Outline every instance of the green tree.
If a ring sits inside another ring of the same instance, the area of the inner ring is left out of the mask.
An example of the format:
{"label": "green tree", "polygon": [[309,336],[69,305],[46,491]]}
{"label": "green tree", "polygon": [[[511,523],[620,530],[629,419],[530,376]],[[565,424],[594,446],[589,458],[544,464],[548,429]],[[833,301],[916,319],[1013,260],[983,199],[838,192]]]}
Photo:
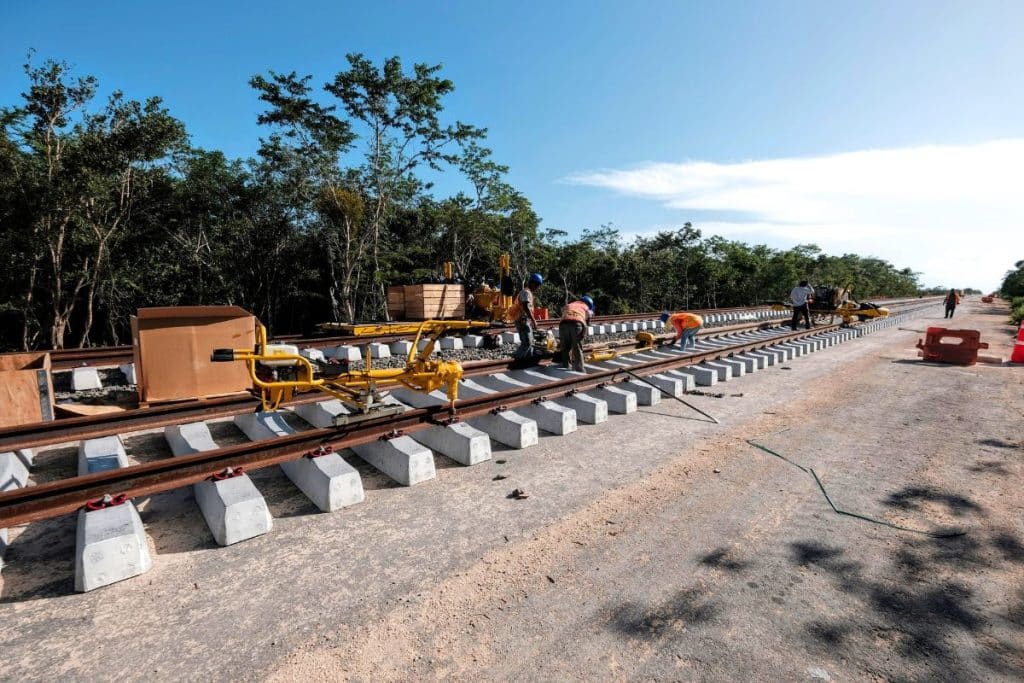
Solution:
{"label": "green tree", "polygon": [[111,268],[111,254],[121,236],[130,229],[136,205],[150,188],[166,171],[165,160],[186,141],[184,127],[162,107],[158,97],[142,103],[127,99],[116,90],[99,111],[89,111],[98,84],[93,76],[73,78],[67,63],[48,60],[39,66],[24,65],[30,86],[19,106],[5,109],[0,116],[4,130],[4,165],[13,171],[22,201],[21,216],[28,236],[22,246],[27,254],[22,265],[28,272],[20,304],[23,315],[23,347],[42,334],[54,348],[63,348],[73,314],[82,314],[78,345],[89,343],[98,295]]}
{"label": "green tree", "polygon": [[415,174],[421,165],[438,172],[446,165],[459,164],[458,146],[483,137],[487,131],[459,122],[444,126],[440,120],[444,98],[455,89],[452,82],[437,75],[442,65],[413,64],[412,73],[406,73],[399,57],[389,58],[379,67],[361,54],[348,54],[349,68],[338,73],[324,88],[337,98],[352,121],[359,126],[363,134],[364,157],[354,170],[362,193],[366,196],[366,216],[370,241],[369,253],[376,299],[373,309],[387,318],[384,290],[386,280],[382,262],[382,249],[387,246],[386,224],[398,208],[430,185]]}

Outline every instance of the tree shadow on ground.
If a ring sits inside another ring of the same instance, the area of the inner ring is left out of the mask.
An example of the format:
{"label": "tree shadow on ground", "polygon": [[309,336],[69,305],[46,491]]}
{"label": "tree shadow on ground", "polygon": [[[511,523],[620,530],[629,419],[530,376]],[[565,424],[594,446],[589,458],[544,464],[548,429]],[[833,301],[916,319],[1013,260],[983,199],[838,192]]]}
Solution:
{"label": "tree shadow on ground", "polygon": [[719,547],[703,556],[699,559],[699,563],[706,566],[722,569],[733,572],[739,572],[749,567],[750,562],[732,557],[732,550],[729,548]]}
{"label": "tree shadow on ground", "polygon": [[[952,680],[981,679],[993,675],[1019,675],[1024,662],[1024,649],[1015,643],[1024,627],[1024,589],[1019,590],[1015,604],[985,602],[982,592],[970,583],[984,577],[978,569],[994,570],[1007,569],[1007,562],[1024,565],[1024,545],[1008,530],[996,530],[985,535],[940,538],[903,536],[882,573],[867,570],[860,562],[849,559],[844,549],[810,540],[790,543],[790,562],[826,572],[839,592],[854,597],[860,611],[836,620],[814,620],[804,624],[804,637],[811,650],[880,659],[876,651],[880,647],[891,648],[899,658],[882,676]],[[997,622],[1010,623],[1009,629],[993,632],[991,626]]]}
{"label": "tree shadow on ground", "polygon": [[950,514],[961,517],[971,514],[978,514],[984,516],[984,511],[981,506],[962,496],[950,492],[919,486],[909,486],[889,495],[883,503],[889,506],[905,510],[920,510],[923,503],[937,503],[943,505]]}
{"label": "tree shadow on ground", "polygon": [[969,467],[968,470],[975,473],[984,474],[989,474],[1006,475],[1010,474],[1004,463],[997,461],[981,461]]}
{"label": "tree shadow on ground", "polygon": [[706,598],[704,589],[696,587],[679,590],[674,596],[660,603],[650,604],[633,601],[624,602],[612,609],[608,624],[613,630],[628,637],[649,640],[656,640],[668,634],[684,628],[709,622],[719,616],[721,609]]}

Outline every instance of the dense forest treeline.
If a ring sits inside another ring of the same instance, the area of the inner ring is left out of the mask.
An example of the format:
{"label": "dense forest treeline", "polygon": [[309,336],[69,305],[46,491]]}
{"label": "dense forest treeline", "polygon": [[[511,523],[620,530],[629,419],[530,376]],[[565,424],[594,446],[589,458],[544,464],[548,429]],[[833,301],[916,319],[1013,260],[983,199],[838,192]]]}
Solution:
{"label": "dense forest treeline", "polygon": [[[573,239],[560,230],[543,230],[530,201],[505,180],[508,169],[491,156],[484,128],[444,118],[444,101],[455,85],[440,75],[440,66],[417,64],[407,69],[397,57],[378,65],[355,53],[331,80],[317,87],[310,76],[269,72],[249,81],[265,106],[257,119],[265,131],[254,159],[230,159],[218,151],[192,147],[186,127],[154,97],[138,102],[117,91],[101,102],[95,77],[75,75],[66,63],[50,60],[25,64],[26,90],[16,102],[0,111],[0,248],[7,258],[0,275],[0,347],[29,349],[127,342],[129,314],[143,306],[233,304],[253,311],[276,333],[308,332],[316,322],[383,319],[387,285],[421,281],[437,274],[443,261],[452,260],[467,281],[494,276],[499,253],[509,252],[519,277],[538,270],[548,278],[538,298],[556,310],[569,297],[591,293],[601,314],[668,308],[734,306],[784,298],[797,279],[853,286],[856,293],[880,296],[915,295],[919,290],[916,273],[875,258],[825,255],[815,244],[781,250],[702,235],[691,223],[625,244],[613,226],[596,227]],[[429,179],[439,172],[458,174],[467,190],[450,197],[436,197]]]}

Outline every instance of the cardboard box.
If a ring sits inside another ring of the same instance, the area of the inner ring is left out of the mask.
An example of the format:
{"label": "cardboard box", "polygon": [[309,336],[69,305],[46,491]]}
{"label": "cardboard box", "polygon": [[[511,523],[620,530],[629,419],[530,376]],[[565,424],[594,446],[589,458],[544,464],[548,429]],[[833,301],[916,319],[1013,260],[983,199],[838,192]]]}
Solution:
{"label": "cardboard box", "polygon": [[131,318],[135,363],[140,404],[144,404],[220,396],[246,392],[252,385],[245,362],[211,362],[211,354],[215,348],[252,348],[255,343],[256,318],[248,312],[235,306],[197,306],[193,307],[166,307],[139,309],[138,315]]}
{"label": "cardboard box", "polygon": [[54,420],[53,390],[51,372],[51,362],[49,353],[43,352],[0,354],[0,427],[23,425]]}

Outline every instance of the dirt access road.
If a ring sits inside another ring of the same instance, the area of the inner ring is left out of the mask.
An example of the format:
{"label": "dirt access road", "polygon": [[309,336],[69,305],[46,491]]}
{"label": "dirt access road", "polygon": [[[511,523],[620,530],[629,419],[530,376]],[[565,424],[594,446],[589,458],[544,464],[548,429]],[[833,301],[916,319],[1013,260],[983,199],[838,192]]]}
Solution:
{"label": "dirt access road", "polygon": [[[143,514],[157,552],[151,573],[83,596],[70,592],[74,520],[30,526],[12,546],[13,564],[4,571],[0,626],[3,680],[101,679],[306,680],[540,679],[769,680],[1019,680],[1024,672],[1024,367],[952,367],[919,363],[913,345],[922,333],[892,328],[723,385],[726,398],[690,397],[723,421],[712,425],[673,401],[563,437],[544,437],[536,448],[496,452],[494,461],[471,468],[440,465],[438,480],[410,489],[397,488],[363,468],[368,502],[336,514],[317,514],[275,470],[257,475],[276,517],[272,534],[228,548],[215,548],[186,491],[147,500]],[[958,311],[955,326],[981,329],[993,355],[1010,355],[1005,311],[970,302]],[[839,508],[942,537],[900,530],[833,512],[810,474],[795,465],[813,468]],[[943,322],[939,307],[902,325],[917,330]],[[530,491],[525,501],[505,498],[514,486]],[[750,445],[754,439],[794,464]]]}

